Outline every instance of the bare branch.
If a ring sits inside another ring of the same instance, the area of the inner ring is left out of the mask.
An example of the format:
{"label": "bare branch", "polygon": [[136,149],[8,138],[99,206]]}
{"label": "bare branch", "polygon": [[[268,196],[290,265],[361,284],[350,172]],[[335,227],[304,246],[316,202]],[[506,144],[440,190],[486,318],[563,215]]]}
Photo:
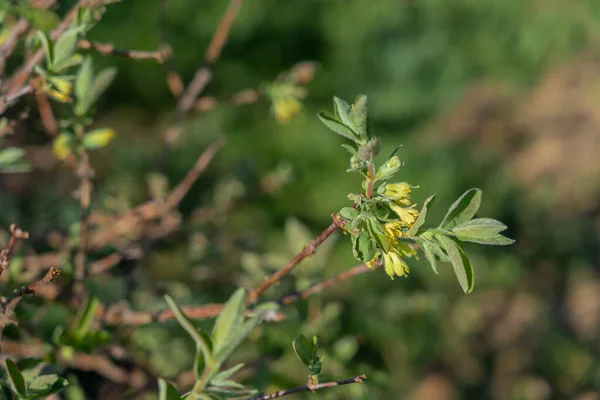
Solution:
{"label": "bare branch", "polygon": [[265,400],[283,397],[291,394],[310,391],[314,392],[321,389],[335,387],[355,383],[363,383],[363,381],[367,379],[366,375],[362,374],[352,378],[344,380],[328,382],[323,383],[315,385],[307,385],[295,388],[283,390],[273,393],[254,397],[249,400]]}
{"label": "bare branch", "polygon": [[119,56],[136,60],[154,60],[159,63],[163,63],[166,58],[167,58],[168,54],[165,50],[152,51],[126,50],[118,49],[113,46],[115,45],[88,41],[90,40],[81,40],[77,43],[79,47],[85,49],[92,49],[104,55]]}

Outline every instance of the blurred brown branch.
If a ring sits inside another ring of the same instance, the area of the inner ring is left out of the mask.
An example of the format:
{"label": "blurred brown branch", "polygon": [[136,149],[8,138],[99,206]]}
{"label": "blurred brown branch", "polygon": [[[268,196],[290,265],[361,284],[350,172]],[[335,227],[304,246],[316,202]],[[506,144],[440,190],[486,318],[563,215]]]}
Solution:
{"label": "blurred brown branch", "polygon": [[249,296],[246,303],[248,307],[256,303],[259,297],[268,289],[288,274],[303,260],[308,257],[312,256],[320,244],[324,242],[329,237],[340,227],[334,217],[334,222],[331,223],[329,227],[322,232],[317,238],[310,242],[307,246],[287,264],[278,271],[269,277],[257,288],[250,292]]}
{"label": "blurred brown branch", "polygon": [[136,60],[147,60],[149,59],[154,60],[159,63],[163,63],[170,55],[165,49],[154,51],[128,50],[118,49],[112,44],[94,42],[87,40],[81,40],[77,43],[79,47],[85,49],[92,49],[104,55],[108,55],[119,56]]}
{"label": "blurred brown branch", "polygon": [[363,383],[363,381],[367,379],[366,375],[362,374],[345,380],[327,382],[314,385],[307,385],[295,388],[283,390],[273,393],[254,397],[249,400],[265,400],[283,397],[292,394],[301,392],[305,392],[309,391],[314,392],[321,389],[334,387],[348,384],[357,383]]}

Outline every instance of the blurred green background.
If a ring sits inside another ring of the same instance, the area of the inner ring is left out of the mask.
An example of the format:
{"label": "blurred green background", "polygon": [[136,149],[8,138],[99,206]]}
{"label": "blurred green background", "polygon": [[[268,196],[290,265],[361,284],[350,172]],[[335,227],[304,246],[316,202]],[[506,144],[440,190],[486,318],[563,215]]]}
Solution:
{"label": "blurred green background", "polygon": [[[475,265],[476,285],[471,295],[462,292],[448,264],[436,276],[423,260],[410,262],[410,277],[391,281],[382,271],[358,276],[306,301],[287,307],[288,321],[261,326],[243,347],[237,358],[251,365],[246,383],[266,392],[304,384],[307,372],[292,353],[291,342],[298,333],[321,335],[326,354],[325,371],[332,380],[366,373],[367,385],[350,385],[304,397],[331,399],[600,399],[600,247],[598,242],[600,225],[600,3],[596,0],[304,0],[300,1],[246,0],[204,94],[224,99],[243,89],[260,87],[300,61],[314,60],[319,66],[305,98],[303,111],[288,123],[280,123],[272,116],[269,100],[190,114],[163,176],[157,160],[175,103],[167,87],[164,67],[154,62],[95,56],[97,64],[118,66],[118,77],[102,101],[96,125],[117,129],[116,141],[91,159],[97,172],[93,207],[118,212],[148,200],[149,176],[174,188],[211,140],[222,134],[228,142],[180,206],[184,227],[134,266],[134,293],[128,293],[123,275],[89,281],[90,287],[108,304],[128,295],[136,309],[164,308],[161,293],[171,293],[181,305],[224,301],[238,284],[253,287],[263,274],[280,266],[302,245],[303,238],[317,236],[330,222],[330,214],[349,204],[346,194],[361,190],[358,177],[345,172],[348,161],[342,138],[325,129],[314,115],[321,109],[330,109],[333,94],[350,101],[358,94],[368,94],[370,118],[384,145],[383,158],[401,143],[402,179],[418,187],[413,196],[420,203],[432,193],[438,196],[429,221],[439,221],[450,204],[469,187],[482,187],[484,195],[480,215],[504,221],[516,243],[508,249],[466,245]],[[67,230],[79,217],[78,202],[70,197],[77,184],[68,169],[54,165],[25,176],[5,176],[0,201],[2,226],[16,221],[32,233],[34,246],[41,251],[50,230]],[[167,34],[174,51],[173,66],[189,82],[228,3],[223,0],[168,0]],[[158,45],[158,0],[127,0],[109,7],[104,20],[91,31],[91,39],[128,49],[155,50]],[[138,361],[163,377],[172,377],[192,365],[192,343],[175,322],[136,329],[128,345]],[[348,238],[338,235],[336,244],[267,294],[273,298],[354,266]],[[278,190],[260,190],[261,179],[275,172],[292,178]],[[40,126],[32,125],[31,149],[47,140]],[[201,222],[197,209],[217,209],[215,217]],[[74,2],[61,1],[61,14]]]}

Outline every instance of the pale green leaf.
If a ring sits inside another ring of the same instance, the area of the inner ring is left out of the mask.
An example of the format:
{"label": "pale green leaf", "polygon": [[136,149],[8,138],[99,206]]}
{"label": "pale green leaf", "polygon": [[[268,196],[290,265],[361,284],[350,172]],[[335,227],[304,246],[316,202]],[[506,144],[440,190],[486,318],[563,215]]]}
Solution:
{"label": "pale green leaf", "polygon": [[482,193],[480,189],[474,189],[467,190],[450,208],[439,227],[450,230],[451,229],[458,225],[471,220],[478,210],[480,206]]}
{"label": "pale green leaf", "polygon": [[244,302],[246,298],[246,291],[242,288],[238,288],[226,303],[223,310],[218,317],[215,323],[212,336],[214,340],[214,353],[217,354],[225,348],[233,338],[237,336],[243,321],[243,315],[245,308]]}
{"label": "pale green leaf", "polygon": [[421,227],[425,222],[428,211],[430,204],[433,204],[436,195],[434,194],[425,200],[425,201],[418,217],[413,224],[412,228],[408,232],[408,236],[415,236],[418,232]]}
{"label": "pale green leaf", "polygon": [[159,393],[159,400],[180,400],[181,396],[175,387],[170,383],[161,378],[158,379]]}
{"label": "pale green leaf", "polygon": [[462,249],[450,238],[442,235],[436,236],[448,254],[458,280],[464,292],[469,294],[472,290],[474,285],[474,273],[473,268],[469,259]]}
{"label": "pale green leaf", "polygon": [[357,139],[355,135],[351,129],[335,119],[333,115],[325,111],[320,111],[317,115],[321,122],[325,125],[331,130],[340,135],[346,138],[351,140],[356,141]]}

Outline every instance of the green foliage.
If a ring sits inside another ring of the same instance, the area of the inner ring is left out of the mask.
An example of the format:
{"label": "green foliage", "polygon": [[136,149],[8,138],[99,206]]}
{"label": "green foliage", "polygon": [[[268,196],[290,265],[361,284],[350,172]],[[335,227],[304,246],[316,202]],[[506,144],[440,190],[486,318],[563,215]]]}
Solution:
{"label": "green foliage", "polygon": [[438,273],[436,259],[452,263],[457,279],[465,293],[471,293],[474,283],[473,267],[470,260],[461,247],[452,239],[483,244],[510,244],[514,241],[498,234],[507,228],[504,224],[489,218],[472,220],[481,205],[481,189],[471,189],[464,193],[450,208],[438,228],[420,232],[435,196],[430,196],[424,203],[420,212],[415,209],[416,205],[411,203],[410,194],[414,187],[405,182],[390,182],[403,164],[394,152],[378,169],[374,162],[380,150],[380,140],[369,133],[367,121],[366,96],[358,96],[355,104],[351,105],[334,96],[334,114],[320,113],[319,118],[329,129],[354,142],[357,149],[344,145],[351,155],[349,172],[358,172],[365,178],[362,184],[363,192],[347,196],[354,202],[353,207],[344,207],[338,213],[344,222],[343,230],[351,235],[353,255],[356,259],[372,267],[378,263],[381,255],[386,272],[392,279],[396,276],[405,276],[410,268],[401,258],[416,255],[416,244],[423,251],[434,272]]}
{"label": "green foliage", "polygon": [[16,394],[18,399],[28,400],[43,399],[51,395],[59,392],[66,388],[68,384],[66,380],[54,374],[36,376],[32,381],[27,384],[19,366],[10,359],[6,359],[6,367],[11,384],[12,389]]}
{"label": "green foliage", "polygon": [[[231,379],[232,375],[244,366],[240,364],[225,370],[221,370],[222,366],[241,343],[262,321],[265,316],[261,313],[248,317],[244,316],[245,308],[244,304],[247,297],[246,291],[240,287],[228,300],[216,321],[211,336],[194,326],[182,310],[168,295],[165,298],[169,306],[174,313],[179,323],[196,343],[196,353],[194,367],[197,380],[192,391],[193,396],[200,398],[211,398],[215,396],[222,399],[235,398],[251,395],[256,392]],[[159,379],[160,399],[172,399],[178,393],[174,387]]]}

